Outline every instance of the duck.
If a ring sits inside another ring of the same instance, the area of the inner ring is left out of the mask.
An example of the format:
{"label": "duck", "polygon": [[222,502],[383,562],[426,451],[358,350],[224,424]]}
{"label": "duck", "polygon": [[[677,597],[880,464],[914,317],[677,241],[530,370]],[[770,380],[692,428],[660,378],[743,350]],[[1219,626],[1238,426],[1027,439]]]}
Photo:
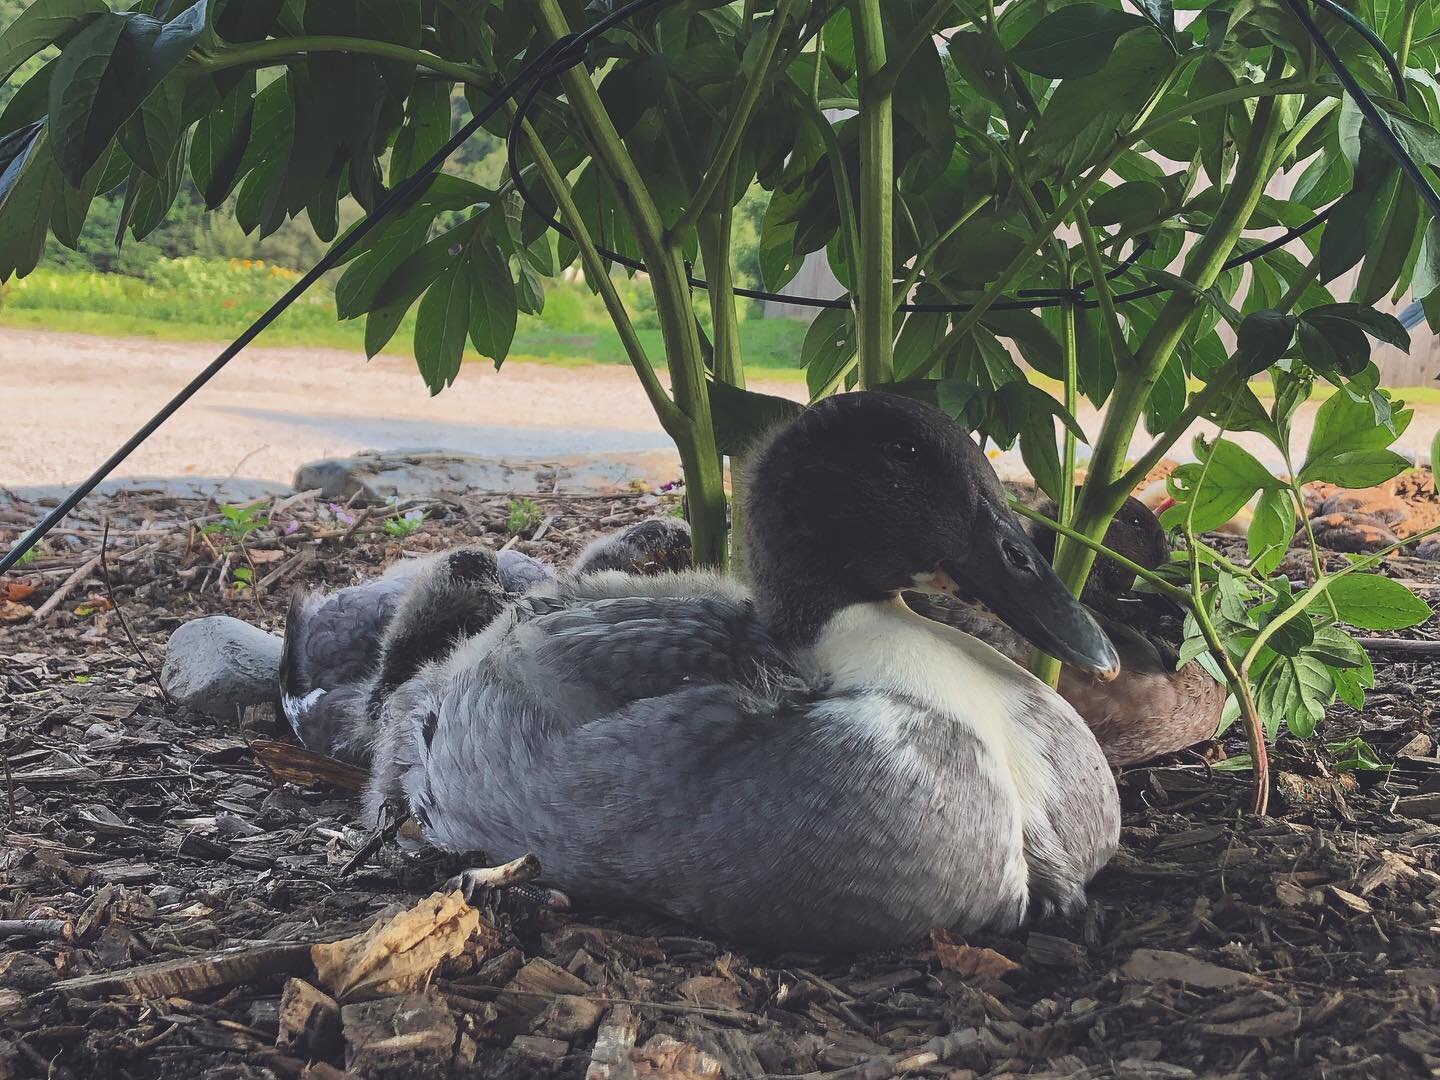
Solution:
{"label": "duck", "polygon": [[1061,696],[983,641],[910,610],[901,594],[915,588],[983,603],[1034,645],[1088,672],[1114,674],[1119,657],[1092,615],[1066,590],[1009,507],[998,479],[977,443],[935,407],[891,393],[861,391],[831,396],[808,408],[756,447],[745,486],[749,584],[717,572],[690,570],[643,576],[614,571],[575,576],[512,599],[497,586],[494,569],[451,557],[435,577],[490,596],[488,625],[393,689],[382,710],[365,803],[373,819],[391,799],[402,801],[428,844],[453,852],[482,852],[498,862],[533,853],[544,869],[540,880],[584,905],[653,911],[729,939],[782,950],[841,954],[908,943],[936,928],[1010,931],[1031,917],[1083,909],[1086,886],[1119,844],[1119,799],[1113,776],[1093,733]]}
{"label": "duck", "polygon": [[[483,549],[459,548],[440,554],[397,562],[377,578],[327,594],[312,590],[296,590],[287,611],[279,675],[278,712],[307,749],[362,767],[367,766],[374,734],[374,714],[383,695],[428,660],[442,654],[459,638],[484,627],[475,620],[468,590],[436,579],[437,568],[478,558],[485,565]],[[688,567],[690,556],[690,529],[681,518],[647,519],[592,541],[581,553],[567,573],[575,575],[613,571],[641,574]],[[536,558],[512,548],[502,548],[493,558],[496,584],[507,596],[518,596],[557,580],[557,571]],[[421,617],[424,632],[400,626],[392,636],[410,642],[409,649],[383,648],[402,596],[415,593],[406,610]]]}
{"label": "duck", "polygon": [[[1113,768],[1134,765],[1182,750],[1213,737],[1218,729],[1227,691],[1197,662],[1177,663],[1181,625],[1179,609],[1157,594],[1133,592],[1134,578],[1119,562],[1098,558],[1080,596],[1118,651],[1121,673],[1106,682],[1070,667],[1063,667],[1057,689],[1086,721]],[[1104,545],[1149,570],[1169,560],[1169,542],[1157,516],[1137,497],[1129,497],[1119,510],[1105,534]],[[905,600],[917,611],[980,638],[1020,665],[1029,662],[1030,645],[989,613],[942,598],[911,594]],[[1053,560],[1055,532],[1036,524],[1031,533],[1046,560]],[[1037,509],[1052,519],[1057,515],[1053,501],[1034,500]]]}

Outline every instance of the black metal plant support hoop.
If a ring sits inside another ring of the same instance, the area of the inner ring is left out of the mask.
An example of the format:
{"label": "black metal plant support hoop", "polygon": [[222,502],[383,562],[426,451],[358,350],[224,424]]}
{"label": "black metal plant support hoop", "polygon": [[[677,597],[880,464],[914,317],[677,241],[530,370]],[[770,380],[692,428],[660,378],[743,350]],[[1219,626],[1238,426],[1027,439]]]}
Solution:
{"label": "black metal plant support hoop", "polygon": [[[427,161],[391,191],[308,271],[136,432],[0,558],[0,575],[11,569],[156,430],[382,221],[419,199],[448,158],[488,122],[505,102],[520,95],[507,134],[508,169],[520,198],[550,227],[573,241],[571,231],[539,205],[525,183],[518,164],[518,138],[525,115],[542,88],[561,73],[585,61],[590,42],[632,16],[676,0],[632,0],[583,31],[562,37],[531,59]],[[1440,220],[1440,195],[1401,143],[1383,115],[1321,33],[1302,0],[1284,0],[1346,90],[1419,193],[1436,220]],[[989,305],[995,310],[1030,310],[1066,305],[1093,309],[1099,302],[1084,295],[1095,283],[1086,281],[1069,290],[1019,290],[1014,298]],[[1364,36],[1381,58],[1391,76],[1397,99],[1404,103],[1408,93],[1398,64],[1376,32],[1334,0],[1309,0],[1334,14]],[[1223,265],[1226,270],[1241,267],[1308,233],[1328,218],[1334,203],[1303,224]],[[827,299],[736,287],[736,296],[816,308],[849,308],[849,296]],[[972,305],[904,303],[896,309],[902,312],[961,313]],[[1157,284],[1117,294],[1114,303],[1125,303],[1173,291],[1171,286]],[[1105,277],[1113,281],[1128,271],[1148,248],[1143,240]],[[642,272],[645,264],[600,247],[601,257]],[[686,269],[690,286],[703,289],[708,284]]]}

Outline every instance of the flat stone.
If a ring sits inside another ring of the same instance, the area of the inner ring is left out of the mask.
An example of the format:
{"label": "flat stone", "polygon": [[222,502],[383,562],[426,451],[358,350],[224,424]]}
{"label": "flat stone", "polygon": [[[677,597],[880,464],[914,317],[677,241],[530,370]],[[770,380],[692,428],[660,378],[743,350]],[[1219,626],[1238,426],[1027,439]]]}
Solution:
{"label": "flat stone", "polygon": [[544,458],[509,457],[498,458],[440,450],[399,450],[391,451],[368,451],[349,457],[325,459],[300,466],[293,482],[297,491],[319,490],[321,499],[350,500],[372,505],[477,492],[501,492],[523,494],[611,494],[632,489],[636,481],[650,488],[679,477],[678,457],[671,451],[657,451]]}
{"label": "flat stone", "polygon": [[221,719],[234,719],[248,706],[273,699],[278,691],[279,668],[283,644],[282,639],[229,616],[213,616],[187,622],[173,632],[168,642],[161,676],[166,692],[177,703],[191,710]]}

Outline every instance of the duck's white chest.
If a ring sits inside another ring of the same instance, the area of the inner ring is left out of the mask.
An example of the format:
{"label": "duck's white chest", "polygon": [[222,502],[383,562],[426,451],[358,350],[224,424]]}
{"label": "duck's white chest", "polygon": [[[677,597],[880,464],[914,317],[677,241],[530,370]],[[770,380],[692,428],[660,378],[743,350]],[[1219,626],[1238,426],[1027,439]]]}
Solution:
{"label": "duck's white chest", "polygon": [[872,727],[880,742],[902,747],[919,735],[899,728],[928,713],[933,722],[957,724],[981,746],[983,767],[1000,784],[1025,824],[1045,813],[1046,796],[1056,784],[1053,762],[1069,736],[1093,740],[1081,719],[1059,695],[986,644],[955,629],[919,616],[898,600],[853,606],[839,612],[823,630],[811,656],[818,672],[835,692],[870,692],[923,707],[857,710],[854,722]]}

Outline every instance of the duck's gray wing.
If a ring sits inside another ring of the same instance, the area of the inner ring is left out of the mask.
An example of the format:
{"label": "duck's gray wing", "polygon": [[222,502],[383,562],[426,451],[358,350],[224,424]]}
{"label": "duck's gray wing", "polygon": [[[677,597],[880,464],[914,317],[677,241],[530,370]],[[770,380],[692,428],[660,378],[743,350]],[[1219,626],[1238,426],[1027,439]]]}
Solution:
{"label": "duck's gray wing", "polygon": [[515,606],[515,625],[500,648],[505,679],[530,687],[572,717],[594,717],[634,701],[659,696],[685,686],[729,684],[765,693],[796,678],[786,652],[773,640],[750,602],[717,597],[631,596],[577,602],[539,597],[522,599]]}
{"label": "duck's gray wing", "polygon": [[[687,686],[577,725],[555,710],[546,692],[511,677],[498,655],[497,664],[464,674],[429,671],[402,689],[393,702],[412,716],[408,766],[392,779],[431,841],[452,850],[481,850],[494,860],[535,852],[549,882],[584,900],[650,907],[727,935],[786,948],[827,951],[891,945],[962,920],[967,929],[1018,922],[1027,902],[1013,816],[973,736],[952,724],[934,723],[911,701],[849,698],[772,705],[733,685]],[[863,720],[874,712],[900,726],[923,725],[946,744],[898,752],[891,728]],[[952,782],[936,783],[935,768]]]}

